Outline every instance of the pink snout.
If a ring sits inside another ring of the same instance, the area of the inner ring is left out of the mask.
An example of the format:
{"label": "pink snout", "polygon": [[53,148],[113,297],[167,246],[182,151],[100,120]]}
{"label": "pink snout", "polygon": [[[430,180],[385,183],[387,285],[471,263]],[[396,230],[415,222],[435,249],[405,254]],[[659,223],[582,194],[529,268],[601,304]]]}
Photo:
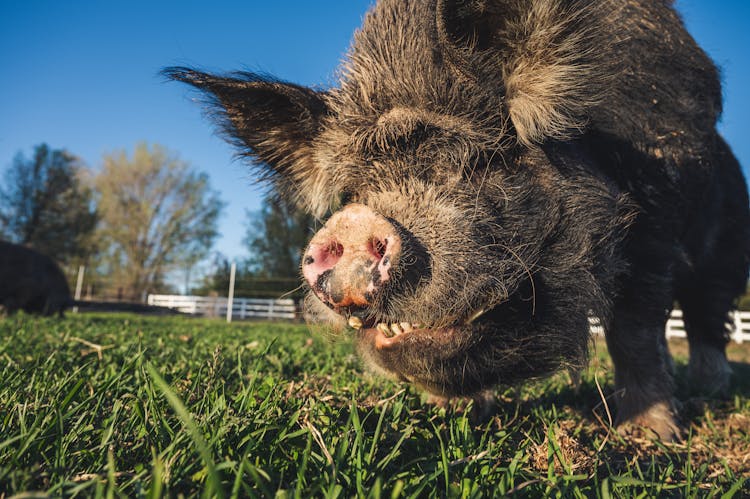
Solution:
{"label": "pink snout", "polygon": [[401,254],[401,240],[396,229],[387,219],[362,204],[351,204],[332,216],[321,230],[313,237],[303,257],[302,270],[304,276],[314,292],[321,300],[334,308],[354,306],[363,307],[371,305],[384,284],[392,278],[393,271]]}

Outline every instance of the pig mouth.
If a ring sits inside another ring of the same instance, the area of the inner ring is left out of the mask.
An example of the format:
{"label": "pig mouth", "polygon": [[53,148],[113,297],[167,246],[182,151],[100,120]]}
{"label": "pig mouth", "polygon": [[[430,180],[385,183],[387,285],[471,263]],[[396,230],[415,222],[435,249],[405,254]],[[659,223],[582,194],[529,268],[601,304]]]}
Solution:
{"label": "pig mouth", "polygon": [[378,350],[383,351],[405,343],[417,336],[429,336],[436,340],[446,341],[459,330],[470,328],[485,315],[490,315],[494,307],[477,309],[468,314],[464,319],[447,326],[431,326],[404,321],[398,322],[378,322],[374,319],[363,320],[353,315],[348,318],[348,326],[356,331]]}

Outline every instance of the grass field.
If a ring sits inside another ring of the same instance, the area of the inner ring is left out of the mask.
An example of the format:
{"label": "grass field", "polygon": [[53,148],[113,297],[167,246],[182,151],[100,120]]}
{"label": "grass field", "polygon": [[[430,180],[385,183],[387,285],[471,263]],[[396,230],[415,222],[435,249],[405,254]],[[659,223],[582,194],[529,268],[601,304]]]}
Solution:
{"label": "grass field", "polygon": [[685,344],[676,344],[679,393],[689,434],[683,443],[668,446],[640,439],[624,440],[609,429],[597,382],[607,394],[612,388],[612,370],[601,340],[596,344],[591,366],[576,391],[566,373],[518,388],[498,391],[499,413],[488,422],[475,426],[460,408],[442,409],[426,405],[415,389],[365,374],[348,344],[310,335],[305,326],[281,324],[227,324],[214,320],[71,314],[63,321],[20,316],[0,319],[0,499],[18,494],[24,497],[55,496],[157,497],[164,496],[398,497],[431,496],[472,497],[515,495],[522,497],[629,497],[633,496],[742,497],[750,493],[750,346],[733,345],[729,356],[736,360],[733,398],[721,402],[692,397],[684,383]]}

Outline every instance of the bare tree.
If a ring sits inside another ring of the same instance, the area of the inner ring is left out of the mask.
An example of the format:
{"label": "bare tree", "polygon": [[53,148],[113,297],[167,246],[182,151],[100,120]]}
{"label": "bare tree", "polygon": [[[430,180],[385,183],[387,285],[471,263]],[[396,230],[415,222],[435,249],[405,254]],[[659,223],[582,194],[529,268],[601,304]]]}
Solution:
{"label": "bare tree", "polygon": [[176,155],[159,145],[139,144],[130,158],[125,151],[105,155],[101,171],[94,180],[99,194],[99,209],[102,219],[102,240],[106,243],[109,272],[128,298],[137,299],[164,283],[166,273],[170,270],[198,260],[207,255],[217,235],[217,221],[224,204],[210,187],[207,175],[198,172]]}

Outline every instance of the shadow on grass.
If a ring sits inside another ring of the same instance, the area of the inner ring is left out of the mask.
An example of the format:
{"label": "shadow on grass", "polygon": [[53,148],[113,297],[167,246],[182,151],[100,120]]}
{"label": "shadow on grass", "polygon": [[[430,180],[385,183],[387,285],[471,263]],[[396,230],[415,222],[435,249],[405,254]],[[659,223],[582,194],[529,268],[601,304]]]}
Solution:
{"label": "shadow on grass", "polygon": [[[516,397],[499,398],[496,402],[495,414],[532,414],[535,410],[553,407],[570,407],[583,419],[593,424],[607,422],[606,407],[596,382],[592,377],[588,376],[576,387],[572,383],[535,395],[528,395],[524,398]],[[730,362],[732,373],[730,389],[728,397],[711,397],[691,389],[686,364],[678,363],[676,367],[675,380],[676,387],[675,396],[678,403],[690,409],[698,406],[702,409],[696,413],[692,409],[682,415],[684,424],[690,424],[694,418],[702,417],[705,408],[719,408],[728,404],[734,405],[735,398],[750,398],[750,363]],[[600,388],[606,399],[612,418],[616,417],[616,408],[612,400],[614,387],[611,383],[600,381]]]}

